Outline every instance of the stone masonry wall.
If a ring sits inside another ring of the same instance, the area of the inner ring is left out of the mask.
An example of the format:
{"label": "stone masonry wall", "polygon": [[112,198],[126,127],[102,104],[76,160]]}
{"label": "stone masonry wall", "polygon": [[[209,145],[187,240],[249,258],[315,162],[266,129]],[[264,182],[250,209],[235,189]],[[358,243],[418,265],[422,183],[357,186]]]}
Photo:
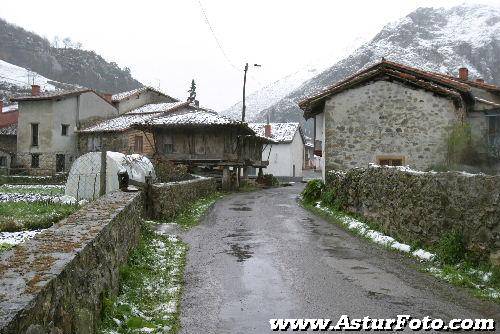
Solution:
{"label": "stone masonry wall", "polygon": [[445,234],[453,230],[462,231],[466,239],[468,248],[486,255],[490,254],[496,258],[500,256],[500,176],[474,175],[455,172],[437,173],[427,173],[401,170],[396,168],[372,167],[367,169],[355,169],[345,172],[330,172],[327,176],[327,187],[335,191],[347,210],[359,214],[380,224],[384,232],[401,240],[409,242],[419,241],[428,245],[434,244]]}
{"label": "stone masonry wall", "polygon": [[185,181],[166,183],[161,183],[152,185],[151,193],[152,209],[153,213],[152,214],[154,219],[167,219],[171,218],[182,210],[185,206],[199,198],[214,193],[217,188],[217,183],[214,178],[198,177],[196,179]]}
{"label": "stone masonry wall", "polygon": [[0,255],[0,334],[93,333],[100,318],[102,296],[117,293],[119,285],[119,266],[126,262],[130,250],[137,245],[139,239],[141,215],[143,206],[141,193],[115,192],[99,199],[28,241]]}
{"label": "stone masonry wall", "polygon": [[450,127],[453,123],[458,122],[460,118],[452,101],[443,97],[436,96],[429,92],[419,89],[414,89],[398,83],[385,81],[378,81],[367,85],[347,90],[334,96],[325,103],[325,158],[326,170],[345,169],[356,167],[367,167],[369,163],[377,163],[377,157],[389,156],[398,157],[404,157],[404,165],[409,165],[418,169],[424,170],[433,165],[443,164],[446,157],[446,137]]}

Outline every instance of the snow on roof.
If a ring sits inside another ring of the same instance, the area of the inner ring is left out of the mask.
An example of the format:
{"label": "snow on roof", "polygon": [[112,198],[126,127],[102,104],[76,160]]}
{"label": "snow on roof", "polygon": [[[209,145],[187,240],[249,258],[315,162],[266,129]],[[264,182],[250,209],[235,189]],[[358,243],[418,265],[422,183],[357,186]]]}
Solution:
{"label": "snow on roof", "polygon": [[[271,138],[275,141],[279,143],[288,143],[292,141],[295,135],[296,131],[300,131],[300,127],[299,123],[295,122],[289,123],[270,123],[271,127]],[[266,123],[248,123],[249,126],[258,136],[265,137],[265,127]]]}
{"label": "snow on roof", "polygon": [[51,80],[38,74],[35,75],[34,73],[22,67],[14,65],[10,63],[0,60],[0,75],[1,81],[12,85],[29,89],[32,83],[36,84],[40,86],[42,90],[54,90],[57,88],[50,82],[55,82]]}
{"label": "snow on roof", "polygon": [[13,104],[2,107],[4,108],[0,111],[3,113],[13,112],[18,110],[18,105],[17,103],[13,103]]}
{"label": "snow on roof", "polygon": [[4,127],[0,128],[0,135],[7,136],[16,136],[17,134],[17,123],[15,123]]}
{"label": "snow on roof", "polygon": [[178,100],[174,98],[173,98],[162,92],[154,88],[148,86],[144,86],[133,90],[119,93],[115,94],[112,95],[112,101],[115,102],[119,102],[132,96],[145,92],[149,90],[168,97],[172,98],[174,100]]}
{"label": "snow on roof", "polygon": [[193,126],[200,125],[198,126],[211,125],[236,125],[241,123],[220,115],[216,113],[203,110],[197,110],[199,111],[182,112],[164,115],[150,119],[146,123],[151,126],[176,126],[189,125]]}
{"label": "snow on roof", "polygon": [[80,132],[88,133],[93,132],[99,132],[122,131],[129,129],[133,125],[137,123],[142,123],[152,118],[160,115],[164,112],[172,111],[188,104],[188,102],[175,102],[173,103],[165,103],[147,104],[141,107],[132,110],[124,114],[114,118],[102,121],[101,122],[83,129]]}
{"label": "snow on roof", "polygon": [[166,102],[168,103],[163,103],[147,104],[145,105],[127,112],[127,114],[140,114],[153,113],[158,112],[171,111],[178,108],[183,106],[187,106],[190,102]]}
{"label": "snow on roof", "polygon": [[81,130],[79,131],[83,133],[104,132],[123,131],[128,129],[134,124],[143,122],[161,114],[162,113],[149,113],[145,114],[124,114],[114,118],[106,120]]}
{"label": "snow on roof", "polygon": [[94,92],[93,90],[86,88],[78,88],[80,89],[62,90],[56,90],[47,92],[43,92],[38,95],[28,95],[18,96],[10,99],[13,101],[22,101],[43,100],[49,100],[54,99],[71,96],[75,96],[80,95],[87,92]]}

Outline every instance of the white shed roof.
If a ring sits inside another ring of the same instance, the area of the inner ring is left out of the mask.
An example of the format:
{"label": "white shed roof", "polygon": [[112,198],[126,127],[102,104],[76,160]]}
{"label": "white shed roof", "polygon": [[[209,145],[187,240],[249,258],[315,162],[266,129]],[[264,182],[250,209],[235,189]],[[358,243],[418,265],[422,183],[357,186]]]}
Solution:
{"label": "white shed roof", "polygon": [[[279,143],[288,143],[292,141],[297,131],[301,131],[299,123],[295,122],[291,122],[289,123],[270,123],[271,127],[271,139]],[[248,123],[249,127],[258,135],[264,137],[265,135],[265,127],[266,123]],[[302,137],[302,131],[301,134]]]}

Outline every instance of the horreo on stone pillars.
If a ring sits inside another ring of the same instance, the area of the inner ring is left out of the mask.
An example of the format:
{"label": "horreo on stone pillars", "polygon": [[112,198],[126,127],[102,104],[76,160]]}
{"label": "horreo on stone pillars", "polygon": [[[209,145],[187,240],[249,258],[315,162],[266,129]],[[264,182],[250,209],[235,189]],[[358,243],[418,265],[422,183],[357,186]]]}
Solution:
{"label": "horreo on stone pillars", "polygon": [[223,167],[222,182],[222,190],[226,191],[230,190],[231,186],[231,174],[229,168],[229,166],[225,166]]}

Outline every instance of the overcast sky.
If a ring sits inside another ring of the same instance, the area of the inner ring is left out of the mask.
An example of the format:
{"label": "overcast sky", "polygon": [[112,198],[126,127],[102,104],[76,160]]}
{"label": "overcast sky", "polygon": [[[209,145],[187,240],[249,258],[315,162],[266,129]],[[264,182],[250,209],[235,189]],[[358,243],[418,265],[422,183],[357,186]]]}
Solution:
{"label": "overcast sky", "polygon": [[[352,0],[344,1],[322,0],[204,0],[114,1],[108,0],[76,2],[65,0],[47,1],[3,0],[0,9],[0,17],[52,40],[54,36],[68,37],[83,44],[83,48],[95,50],[107,60],[117,62],[120,67],[129,67],[134,77],[146,84],[158,87],[170,94],[185,99],[192,77],[196,80],[198,87],[198,98],[203,105],[222,110],[240,100],[244,62],[263,64],[261,68],[252,68],[248,82],[249,92],[278,79],[318,59],[331,59],[332,64],[344,53],[351,50],[362,41],[374,36],[385,24],[406,15],[420,6],[447,7],[465,2],[480,3],[498,3],[498,1],[412,0]],[[224,52],[220,49],[205,19],[202,7]]]}

